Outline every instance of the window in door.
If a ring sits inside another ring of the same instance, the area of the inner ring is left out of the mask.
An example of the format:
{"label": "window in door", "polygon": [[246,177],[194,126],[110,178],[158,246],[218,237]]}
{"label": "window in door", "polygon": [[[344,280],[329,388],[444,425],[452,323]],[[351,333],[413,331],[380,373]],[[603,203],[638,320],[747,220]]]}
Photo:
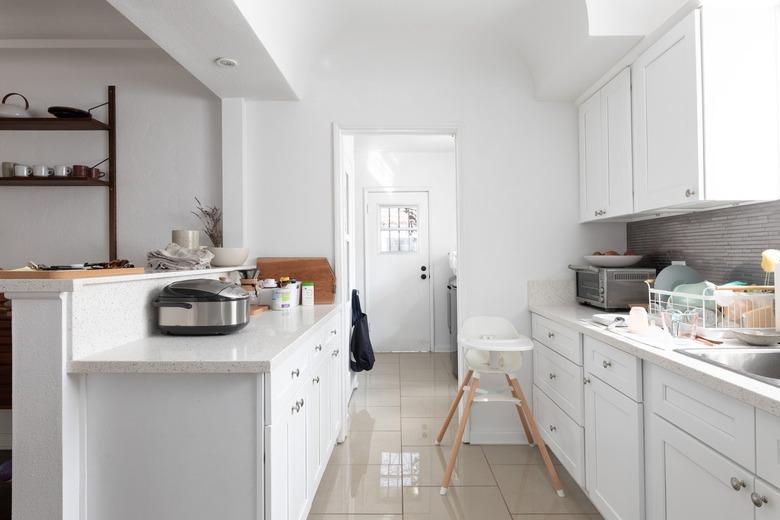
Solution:
{"label": "window in door", "polygon": [[381,206],[380,211],[380,228],[379,233],[380,253],[416,253],[418,248],[418,208],[414,206]]}

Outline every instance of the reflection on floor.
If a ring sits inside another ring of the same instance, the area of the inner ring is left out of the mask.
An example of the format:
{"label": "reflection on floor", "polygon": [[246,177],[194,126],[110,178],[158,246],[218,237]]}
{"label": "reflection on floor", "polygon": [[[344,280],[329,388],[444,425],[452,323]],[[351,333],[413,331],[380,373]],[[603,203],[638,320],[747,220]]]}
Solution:
{"label": "reflection on floor", "polygon": [[374,371],[360,375],[360,386],[350,401],[351,427],[347,442],[336,447],[315,498],[309,520],[587,520],[602,518],[562,466],[556,466],[568,497],[560,499],[550,485],[539,452],[526,446],[487,446],[465,445],[461,449],[452,484],[447,497],[440,496],[439,488],[456,427],[452,425],[440,448],[434,445],[434,439],[456,391],[456,381],[449,369],[449,354],[378,354]]}

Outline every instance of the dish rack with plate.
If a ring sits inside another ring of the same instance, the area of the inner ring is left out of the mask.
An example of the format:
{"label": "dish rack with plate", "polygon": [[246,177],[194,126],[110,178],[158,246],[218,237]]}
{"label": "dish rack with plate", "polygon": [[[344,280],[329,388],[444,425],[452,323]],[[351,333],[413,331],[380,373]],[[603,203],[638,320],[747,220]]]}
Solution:
{"label": "dish rack with plate", "polygon": [[664,311],[684,313],[694,312],[698,314],[698,327],[708,329],[756,329],[776,327],[774,286],[714,286],[704,289],[703,294],[693,294],[655,289],[649,282],[649,300],[648,313],[651,319],[656,319],[660,323]]}

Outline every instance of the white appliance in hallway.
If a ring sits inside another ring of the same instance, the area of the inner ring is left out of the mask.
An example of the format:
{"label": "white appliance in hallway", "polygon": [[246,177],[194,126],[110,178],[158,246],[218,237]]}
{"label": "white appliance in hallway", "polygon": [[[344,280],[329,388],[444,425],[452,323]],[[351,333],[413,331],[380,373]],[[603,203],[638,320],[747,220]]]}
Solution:
{"label": "white appliance in hallway", "polygon": [[405,191],[396,189],[391,191],[365,191],[366,210],[364,226],[366,302],[373,346],[378,351],[432,351],[433,337],[432,301],[429,242],[428,191]]}
{"label": "white appliance in hallway", "polygon": [[448,293],[448,323],[450,346],[451,347],[450,358],[451,367],[453,375],[458,379],[458,342],[457,337],[458,331],[457,308],[457,277],[453,276],[449,280],[447,287]]}

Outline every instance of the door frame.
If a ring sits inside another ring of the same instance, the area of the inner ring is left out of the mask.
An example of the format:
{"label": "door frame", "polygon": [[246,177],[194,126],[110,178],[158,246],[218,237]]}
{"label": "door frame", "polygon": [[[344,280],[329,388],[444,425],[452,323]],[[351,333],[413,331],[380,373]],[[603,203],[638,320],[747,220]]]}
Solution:
{"label": "door frame", "polygon": [[[361,206],[362,210],[363,230],[363,246],[362,250],[363,262],[363,286],[365,290],[364,300],[367,314],[370,306],[368,290],[369,268],[370,267],[367,244],[368,240],[368,228],[367,224],[368,216],[368,195],[372,193],[425,193],[427,197],[427,216],[425,226],[428,239],[428,247],[426,264],[428,268],[430,277],[431,269],[430,244],[431,242],[430,223],[431,205],[431,187],[369,187],[363,189],[363,198]],[[433,279],[428,285],[429,315],[429,328],[430,348],[428,352],[435,352],[435,325],[434,321],[435,317]]]}
{"label": "door frame", "polygon": [[[459,311],[458,327],[460,327],[468,310],[466,303],[469,292],[468,280],[462,274],[467,273],[468,253],[460,250],[463,243],[462,214],[462,184],[463,175],[461,163],[461,144],[463,140],[464,130],[457,125],[405,126],[383,126],[343,125],[333,121],[332,126],[332,160],[333,204],[333,229],[334,267],[337,281],[336,290],[336,302],[344,302],[349,288],[345,284],[349,270],[346,255],[346,242],[341,235],[344,222],[344,212],[348,204],[352,204],[354,209],[355,200],[347,200],[345,196],[342,175],[344,160],[342,156],[342,144],[344,137],[348,135],[385,134],[430,135],[448,134],[453,136],[455,148],[456,227],[456,237],[458,256],[458,286],[457,303]],[[345,333],[341,339],[343,348],[348,350],[351,325],[350,309],[344,309],[342,317]],[[462,372],[462,360],[459,360],[460,372]],[[435,342],[431,345],[435,352]]]}

